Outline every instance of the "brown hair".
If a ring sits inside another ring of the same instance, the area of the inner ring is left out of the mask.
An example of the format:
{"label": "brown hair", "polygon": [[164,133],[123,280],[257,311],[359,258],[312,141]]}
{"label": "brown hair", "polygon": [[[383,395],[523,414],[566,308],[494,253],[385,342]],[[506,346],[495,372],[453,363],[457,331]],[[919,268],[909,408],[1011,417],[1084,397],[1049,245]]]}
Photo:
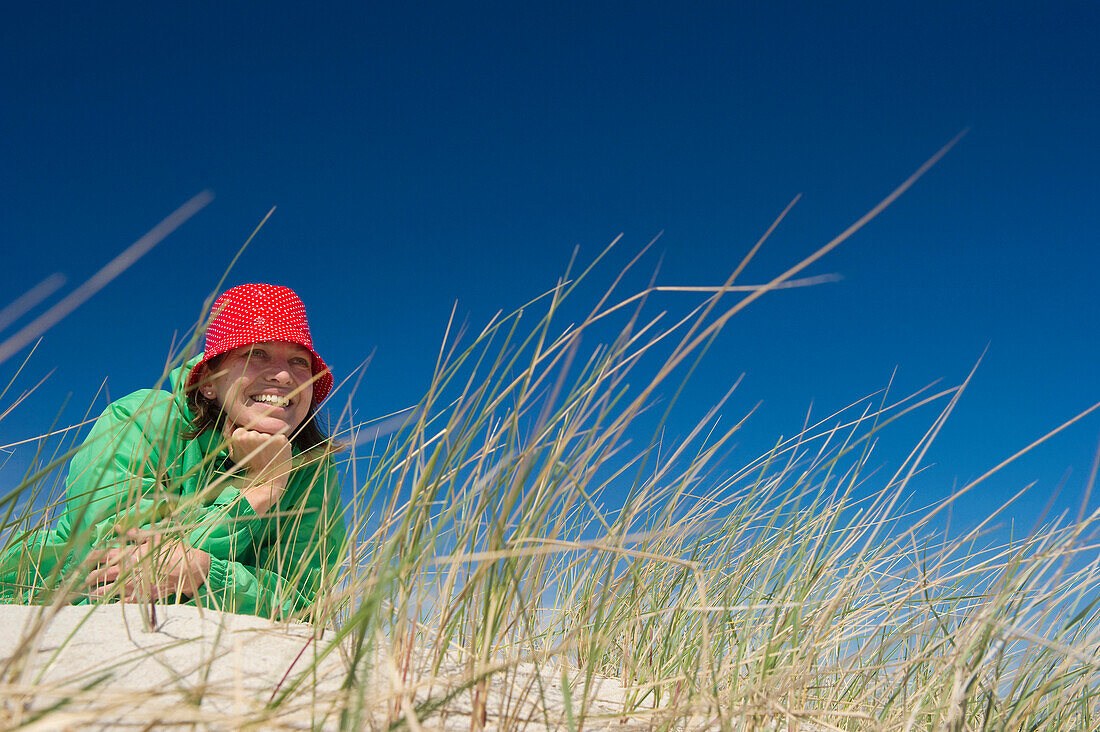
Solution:
{"label": "brown hair", "polygon": [[[207,430],[220,432],[224,425],[225,413],[220,405],[214,400],[207,397],[197,388],[202,378],[187,393],[187,403],[192,414],[191,427],[181,435],[186,440],[193,439]],[[334,452],[339,450],[339,445],[328,436],[321,425],[319,416],[311,405],[306,417],[290,438],[291,443],[302,453],[315,448],[321,448]],[[216,371],[219,364],[225,354],[220,354],[209,359],[202,367],[212,373]]]}

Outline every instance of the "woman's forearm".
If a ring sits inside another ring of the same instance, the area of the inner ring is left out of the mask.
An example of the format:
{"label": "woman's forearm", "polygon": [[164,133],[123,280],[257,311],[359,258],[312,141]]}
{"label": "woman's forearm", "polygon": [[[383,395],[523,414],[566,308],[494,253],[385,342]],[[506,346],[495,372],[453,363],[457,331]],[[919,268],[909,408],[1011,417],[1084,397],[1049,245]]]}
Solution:
{"label": "woman's forearm", "polygon": [[270,480],[258,479],[241,491],[242,495],[248,502],[258,517],[264,516],[280,499],[285,492],[287,482],[285,478]]}

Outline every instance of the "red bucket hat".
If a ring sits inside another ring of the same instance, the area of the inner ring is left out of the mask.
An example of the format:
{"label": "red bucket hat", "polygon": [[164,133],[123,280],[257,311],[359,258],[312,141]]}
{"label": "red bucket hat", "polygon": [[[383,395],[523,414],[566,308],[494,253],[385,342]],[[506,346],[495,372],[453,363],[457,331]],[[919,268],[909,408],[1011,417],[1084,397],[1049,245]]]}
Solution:
{"label": "red bucket hat", "polygon": [[278,341],[295,343],[309,350],[312,356],[312,372],[317,377],[313,384],[313,406],[319,404],[329,393],[333,385],[333,377],[326,364],[313,347],[304,305],[298,296],[288,287],[265,284],[244,284],[232,288],[221,295],[214,303],[206,333],[203,359],[191,370],[187,383],[189,390],[196,385],[200,368],[212,358],[242,346],[265,341]]}

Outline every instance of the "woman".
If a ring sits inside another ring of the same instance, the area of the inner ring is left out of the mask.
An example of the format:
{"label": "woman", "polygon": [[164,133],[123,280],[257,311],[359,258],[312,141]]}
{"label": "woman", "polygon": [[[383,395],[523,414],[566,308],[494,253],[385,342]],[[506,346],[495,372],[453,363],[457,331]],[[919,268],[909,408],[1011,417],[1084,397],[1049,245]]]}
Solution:
{"label": "woman", "polygon": [[147,601],[174,598],[230,611],[281,617],[314,605],[321,587],[330,587],[346,536],[331,442],[316,424],[315,410],[332,389],[333,377],[313,347],[304,306],[290,288],[254,283],[228,289],[213,305],[203,356],[171,372],[172,391],[140,390],[109,405],[72,461],[66,483],[67,509],[54,530],[40,533],[18,549],[18,572],[5,565],[3,581],[10,587],[44,587],[82,597]]}

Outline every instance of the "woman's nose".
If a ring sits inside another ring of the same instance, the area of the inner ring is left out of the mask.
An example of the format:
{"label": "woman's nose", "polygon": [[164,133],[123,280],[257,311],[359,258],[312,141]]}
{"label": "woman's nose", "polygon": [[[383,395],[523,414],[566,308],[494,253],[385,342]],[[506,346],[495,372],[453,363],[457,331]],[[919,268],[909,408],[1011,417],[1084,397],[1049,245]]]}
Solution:
{"label": "woman's nose", "polygon": [[292,380],[290,365],[284,362],[282,363],[273,363],[268,372],[268,378],[279,383],[290,384]]}

